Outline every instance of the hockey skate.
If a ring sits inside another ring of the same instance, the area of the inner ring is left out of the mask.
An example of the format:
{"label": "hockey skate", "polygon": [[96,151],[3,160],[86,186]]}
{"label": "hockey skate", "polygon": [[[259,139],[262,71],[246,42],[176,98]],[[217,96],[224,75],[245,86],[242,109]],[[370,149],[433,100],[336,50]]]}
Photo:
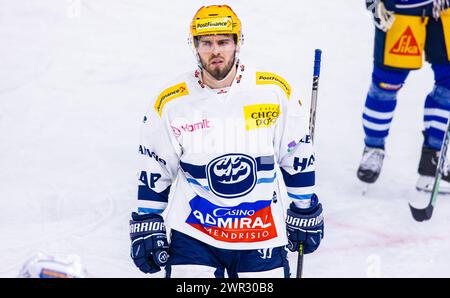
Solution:
{"label": "hockey skate", "polygon": [[[436,150],[423,146],[420,160],[418,170],[419,178],[416,184],[416,189],[422,191],[431,192],[433,187],[440,151]],[[450,194],[450,166],[446,160],[444,164],[444,167],[441,180],[439,187],[439,193],[444,194]]]}
{"label": "hockey skate", "polygon": [[361,162],[357,171],[357,175],[360,180],[366,183],[374,183],[378,179],[383,163],[385,153],[383,148],[377,148],[365,146]]}

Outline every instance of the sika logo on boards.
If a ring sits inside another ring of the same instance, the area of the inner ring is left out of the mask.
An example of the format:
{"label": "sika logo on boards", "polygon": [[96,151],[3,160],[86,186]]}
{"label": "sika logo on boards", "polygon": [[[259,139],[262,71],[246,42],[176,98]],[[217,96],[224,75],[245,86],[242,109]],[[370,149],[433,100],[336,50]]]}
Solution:
{"label": "sika logo on boards", "polygon": [[389,53],[397,55],[408,56],[421,56],[420,50],[416,39],[410,27],[408,26],[407,28],[394,45],[391,49]]}

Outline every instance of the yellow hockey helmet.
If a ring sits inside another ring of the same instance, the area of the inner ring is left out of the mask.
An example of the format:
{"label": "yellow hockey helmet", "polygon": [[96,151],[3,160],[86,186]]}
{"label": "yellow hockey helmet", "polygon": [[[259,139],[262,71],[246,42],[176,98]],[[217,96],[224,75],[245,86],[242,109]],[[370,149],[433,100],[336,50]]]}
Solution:
{"label": "yellow hockey helmet", "polygon": [[210,6],[204,6],[199,9],[192,20],[190,28],[190,42],[194,45],[194,38],[202,35],[225,34],[236,34],[236,45],[241,45],[243,39],[240,20],[232,9],[227,5],[212,5]]}

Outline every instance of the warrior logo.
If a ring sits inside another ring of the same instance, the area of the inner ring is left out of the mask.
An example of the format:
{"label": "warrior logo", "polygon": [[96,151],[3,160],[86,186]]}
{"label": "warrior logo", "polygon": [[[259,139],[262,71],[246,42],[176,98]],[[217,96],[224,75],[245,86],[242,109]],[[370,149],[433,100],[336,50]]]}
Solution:
{"label": "warrior logo", "polygon": [[243,196],[249,193],[254,187],[257,181],[256,172],[256,162],[251,156],[240,154],[228,154],[216,158],[209,163],[207,167],[208,184],[212,192],[218,196],[226,198],[233,198]]}
{"label": "warrior logo", "polygon": [[260,254],[261,255],[260,258],[265,259],[271,259],[272,255],[273,248],[269,248],[265,249],[259,249],[258,251]]}

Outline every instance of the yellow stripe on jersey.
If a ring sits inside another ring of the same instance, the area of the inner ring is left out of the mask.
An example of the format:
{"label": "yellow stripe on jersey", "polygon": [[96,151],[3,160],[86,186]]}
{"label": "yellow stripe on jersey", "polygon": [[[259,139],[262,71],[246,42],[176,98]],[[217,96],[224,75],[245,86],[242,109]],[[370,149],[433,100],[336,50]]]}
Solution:
{"label": "yellow stripe on jersey", "polygon": [[257,85],[268,84],[273,84],[277,85],[282,88],[289,100],[291,93],[292,90],[288,82],[281,77],[273,73],[267,72],[256,72],[256,83]]}
{"label": "yellow stripe on jersey", "polygon": [[161,116],[164,107],[167,103],[176,98],[189,94],[187,86],[185,82],[173,86],[166,89],[159,95],[155,104],[154,107],[158,114]]}

